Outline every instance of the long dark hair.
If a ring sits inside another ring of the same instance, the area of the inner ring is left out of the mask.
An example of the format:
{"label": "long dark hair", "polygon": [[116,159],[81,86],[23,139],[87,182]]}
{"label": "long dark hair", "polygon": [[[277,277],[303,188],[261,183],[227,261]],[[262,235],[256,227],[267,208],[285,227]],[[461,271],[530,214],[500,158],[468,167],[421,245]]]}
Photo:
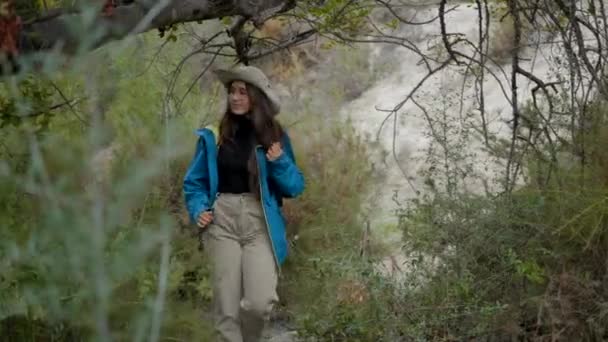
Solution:
{"label": "long dark hair", "polygon": [[[260,199],[259,176],[255,153],[257,145],[261,145],[265,151],[269,149],[272,144],[276,142],[280,142],[284,132],[282,127],[275,117],[278,113],[273,108],[270,101],[264,92],[255,86],[248,83],[245,84],[251,105],[251,111],[245,115],[251,120],[254,131],[252,135],[254,149],[252,149],[248,162],[248,169],[250,176],[249,183],[251,191]],[[221,121],[219,129],[219,144],[233,140],[237,127],[236,115],[231,112],[230,105],[228,102],[226,111]],[[227,91],[230,92],[230,84],[227,84]]]}

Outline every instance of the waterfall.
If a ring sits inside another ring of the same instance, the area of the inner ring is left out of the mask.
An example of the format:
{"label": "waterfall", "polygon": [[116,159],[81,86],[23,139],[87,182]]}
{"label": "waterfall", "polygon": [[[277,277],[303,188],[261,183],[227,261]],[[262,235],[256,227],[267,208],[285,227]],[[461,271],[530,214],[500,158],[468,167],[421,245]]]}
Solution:
{"label": "waterfall", "polygon": [[[379,152],[373,163],[378,167],[385,168],[386,178],[370,195],[371,208],[370,219],[372,227],[397,225],[396,211],[400,206],[395,200],[402,202],[415,197],[418,191],[423,192],[425,179],[420,173],[432,166],[426,157],[433,140],[430,135],[429,121],[416,103],[437,115],[441,115],[453,125],[447,139],[457,141],[459,135],[467,132],[468,138],[462,144],[463,163],[469,165],[471,173],[463,178],[461,185],[468,191],[479,192],[484,190],[482,180],[491,184],[503,177],[505,170],[504,161],[491,156],[484,148],[482,134],[473,132],[472,126],[481,127],[480,103],[475,90],[475,77],[466,65],[459,66],[451,65],[429,77],[418,90],[414,102],[410,100],[393,116],[386,120],[388,113],[381,110],[390,110],[404,100],[412,89],[427,76],[428,71],[418,54],[404,47],[382,47],[377,45],[369,55],[371,68],[386,64],[391,70],[387,75],[355,100],[345,105],[341,110],[342,117],[350,119],[358,131],[373,140],[377,137],[381,147],[390,154],[383,159]],[[510,139],[512,132],[509,121],[513,115],[509,100],[511,93],[511,76],[510,59],[499,63],[489,63],[483,80],[485,116],[489,133],[495,136]],[[438,56],[437,60],[445,60],[446,52],[441,41],[439,20],[429,24],[404,26],[394,35],[405,36],[419,49],[426,54]],[[554,80],[558,72],[553,68],[556,44],[531,44],[521,52],[522,60],[521,67],[547,82]],[[478,42],[478,12],[474,5],[458,5],[446,15],[447,33],[460,34],[473,42]],[[518,76],[518,103],[522,105],[531,98],[531,89],[536,85],[524,77]],[[437,6],[430,6],[416,12],[416,22],[437,16],[438,10]],[[382,232],[382,241],[398,243],[401,239],[401,233],[394,229],[388,232]],[[458,44],[455,49],[472,55],[473,51]],[[500,28],[493,28],[496,33],[489,40],[500,38]],[[492,44],[504,44],[504,40]],[[439,63],[432,63],[431,67],[436,67]],[[393,156],[393,144],[397,161]]]}

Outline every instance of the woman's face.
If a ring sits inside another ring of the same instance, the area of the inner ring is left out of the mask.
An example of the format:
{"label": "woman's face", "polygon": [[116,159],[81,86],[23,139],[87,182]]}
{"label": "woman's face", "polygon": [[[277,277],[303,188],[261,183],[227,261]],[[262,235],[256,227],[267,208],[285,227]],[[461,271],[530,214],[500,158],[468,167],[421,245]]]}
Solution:
{"label": "woman's face", "polygon": [[239,115],[245,114],[249,112],[251,108],[251,101],[248,94],[247,89],[245,82],[241,81],[235,81],[231,83],[228,96],[230,109],[232,113]]}

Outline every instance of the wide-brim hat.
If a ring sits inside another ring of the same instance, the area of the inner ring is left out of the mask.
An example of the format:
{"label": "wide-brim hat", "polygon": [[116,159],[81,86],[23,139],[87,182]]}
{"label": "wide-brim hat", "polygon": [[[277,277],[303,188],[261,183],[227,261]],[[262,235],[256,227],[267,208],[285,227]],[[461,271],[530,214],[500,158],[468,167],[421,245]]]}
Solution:
{"label": "wide-brim hat", "polygon": [[272,107],[277,115],[280,111],[280,107],[281,107],[278,95],[273,88],[269,79],[260,69],[256,67],[239,64],[230,68],[219,68],[214,71],[220,81],[227,87],[234,81],[242,81],[257,87],[267,96],[270,101]]}

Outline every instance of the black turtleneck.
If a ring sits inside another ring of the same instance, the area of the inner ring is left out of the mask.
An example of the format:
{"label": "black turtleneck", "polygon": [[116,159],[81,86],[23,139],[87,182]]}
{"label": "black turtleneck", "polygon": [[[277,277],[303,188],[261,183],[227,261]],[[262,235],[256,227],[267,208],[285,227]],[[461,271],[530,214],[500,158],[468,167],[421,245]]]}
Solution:
{"label": "black turtleneck", "polygon": [[247,164],[254,147],[253,131],[253,126],[249,118],[244,115],[234,115],[236,125],[236,129],[232,139],[223,141],[219,148],[218,155],[218,168],[219,186],[218,191],[221,193],[231,193],[236,194],[252,192],[249,185],[249,173]]}

